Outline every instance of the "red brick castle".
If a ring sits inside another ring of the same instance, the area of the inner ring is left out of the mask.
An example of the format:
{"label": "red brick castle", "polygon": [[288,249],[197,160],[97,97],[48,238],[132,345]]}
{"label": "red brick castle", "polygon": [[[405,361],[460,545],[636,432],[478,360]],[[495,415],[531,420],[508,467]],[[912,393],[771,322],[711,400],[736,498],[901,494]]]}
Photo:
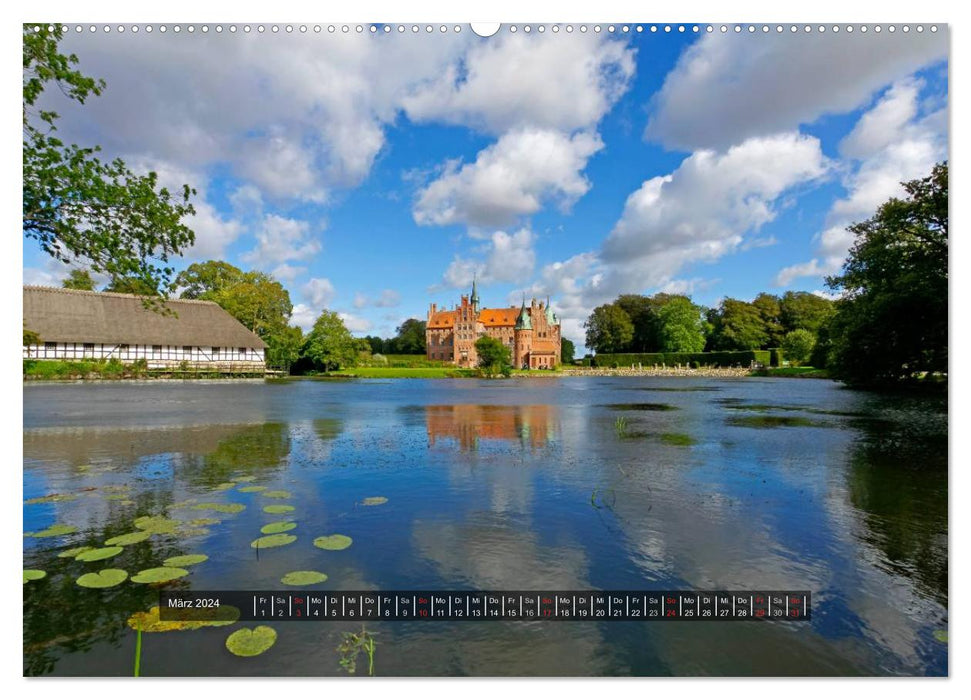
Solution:
{"label": "red brick castle", "polygon": [[426,328],[426,355],[429,360],[447,361],[462,367],[475,367],[479,364],[474,343],[480,336],[489,336],[498,339],[510,349],[514,368],[551,369],[561,362],[561,334],[560,321],[550,307],[548,297],[545,304],[533,298],[528,306],[524,300],[521,307],[493,308],[480,308],[476,285],[473,280],[471,296],[462,295],[460,303],[451,310],[439,310],[436,304],[430,304]]}

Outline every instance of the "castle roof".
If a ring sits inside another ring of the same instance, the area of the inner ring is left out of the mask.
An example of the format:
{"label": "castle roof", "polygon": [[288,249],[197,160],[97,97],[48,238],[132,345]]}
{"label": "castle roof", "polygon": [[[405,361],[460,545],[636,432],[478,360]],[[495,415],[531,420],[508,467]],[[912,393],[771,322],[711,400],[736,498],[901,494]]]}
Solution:
{"label": "castle roof", "polygon": [[517,311],[515,307],[508,307],[504,308],[487,308],[480,311],[477,320],[487,327],[491,327],[514,326],[516,322]]}
{"label": "castle roof", "polygon": [[430,329],[446,329],[454,327],[458,316],[454,310],[452,311],[439,311],[432,313],[426,327]]}

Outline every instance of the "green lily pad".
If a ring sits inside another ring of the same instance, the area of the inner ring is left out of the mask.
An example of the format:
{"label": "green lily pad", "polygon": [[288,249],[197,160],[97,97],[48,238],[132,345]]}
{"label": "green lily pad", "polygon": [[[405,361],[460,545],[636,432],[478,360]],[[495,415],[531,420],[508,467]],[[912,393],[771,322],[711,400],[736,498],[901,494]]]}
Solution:
{"label": "green lily pad", "polygon": [[268,498],[281,499],[288,499],[292,497],[291,493],[285,490],[272,490],[270,491],[264,491],[261,495]]}
{"label": "green lily pad", "polygon": [[201,503],[191,507],[196,510],[212,510],[217,512],[234,514],[245,510],[246,505],[238,503],[229,503],[225,504],[221,503]]}
{"label": "green lily pad", "polygon": [[178,619],[161,621],[159,615],[159,606],[154,606],[148,611],[133,614],[127,622],[132,629],[143,632],[152,633],[171,631],[192,630],[204,627],[214,627],[234,624],[240,618],[240,610],[234,606],[222,605],[217,608],[197,608],[175,609],[170,610]]}
{"label": "green lily pad", "polygon": [[137,583],[157,583],[170,581],[180,578],[189,574],[187,570],[183,568],[166,566],[143,570],[131,577],[132,582]]}
{"label": "green lily pad", "polygon": [[95,549],[94,547],[90,546],[81,546],[77,547],[71,548],[62,552],[57,555],[60,558],[73,558],[77,557],[81,553]]}
{"label": "green lily pad", "polygon": [[128,533],[113,537],[105,541],[105,545],[120,545],[125,546],[141,542],[151,537],[152,533],[144,530],[139,530],[139,531]]}
{"label": "green lily pad", "polygon": [[234,631],[226,640],[226,648],[235,655],[243,657],[252,657],[263,653],[275,644],[277,637],[277,633],[273,628],[263,625],[252,629],[244,628]]}
{"label": "green lily pad", "polygon": [[190,554],[188,555],[175,556],[164,560],[163,565],[166,567],[184,567],[190,565],[197,564],[208,560],[209,556],[202,554]]}
{"label": "green lily pad", "polygon": [[175,533],[181,522],[161,516],[144,516],[137,518],[134,522],[134,526],[139,529],[147,531],[153,534],[171,534]]}
{"label": "green lily pad", "polygon": [[118,569],[105,569],[98,572],[87,573],[78,578],[76,582],[79,586],[90,588],[109,588],[120,584],[126,580],[128,576],[126,571]]}
{"label": "green lily pad", "polygon": [[257,477],[253,475],[244,475],[242,476],[234,477],[234,481],[238,483],[245,483],[254,481]]}
{"label": "green lily pad", "polygon": [[219,518],[196,518],[188,521],[187,524],[192,526],[197,527],[212,525],[218,524],[222,522]]}
{"label": "green lily pad", "polygon": [[35,532],[29,532],[24,535],[28,537],[40,538],[53,537],[67,535],[77,532],[77,528],[69,525],[61,524],[54,524],[43,530]]}
{"label": "green lily pad", "polygon": [[293,529],[296,527],[296,523],[287,521],[276,521],[278,522],[273,522],[266,525],[261,528],[261,533],[267,535],[283,533]]}
{"label": "green lily pad", "polygon": [[23,571],[23,584],[30,582],[28,581],[39,580],[45,578],[47,574],[46,571],[34,569],[27,569]]}
{"label": "green lily pad", "polygon": [[236,482],[223,482],[213,487],[213,490],[222,491],[231,489],[236,486]]}
{"label": "green lily pad", "polygon": [[265,491],[267,487],[263,486],[256,485],[254,486],[248,486],[240,487],[237,491],[244,493],[249,493]]}
{"label": "green lily pad", "polygon": [[296,540],[296,536],[285,534],[274,534],[258,538],[251,543],[251,547],[261,549],[282,546],[289,544]]}
{"label": "green lily pad", "polygon": [[76,500],[77,496],[72,494],[52,494],[47,496],[32,498],[24,501],[25,505],[39,504],[60,502]]}
{"label": "green lily pad", "polygon": [[379,496],[377,497],[369,497],[362,500],[362,505],[367,506],[373,506],[382,505],[388,502],[388,498]]}
{"label": "green lily pad", "polygon": [[320,572],[312,571],[294,571],[286,574],[281,580],[282,584],[297,586],[309,585],[321,583],[327,580],[328,576]]}
{"label": "green lily pad", "polygon": [[352,538],[339,534],[334,535],[322,536],[316,538],[313,543],[316,547],[327,550],[344,550],[352,544]]}
{"label": "green lily pad", "polygon": [[263,507],[263,511],[270,514],[280,514],[292,512],[295,510],[295,507],[290,505],[271,505]]}
{"label": "green lily pad", "polygon": [[117,494],[109,494],[104,497],[106,500],[122,502],[129,502],[128,494],[119,493]]}
{"label": "green lily pad", "polygon": [[947,644],[949,640],[948,630],[935,630],[933,633],[934,638],[939,642]]}
{"label": "green lily pad", "polygon": [[119,546],[110,546],[108,547],[91,549],[78,554],[75,558],[75,560],[89,562],[103,560],[115,556],[123,551],[123,547]]}

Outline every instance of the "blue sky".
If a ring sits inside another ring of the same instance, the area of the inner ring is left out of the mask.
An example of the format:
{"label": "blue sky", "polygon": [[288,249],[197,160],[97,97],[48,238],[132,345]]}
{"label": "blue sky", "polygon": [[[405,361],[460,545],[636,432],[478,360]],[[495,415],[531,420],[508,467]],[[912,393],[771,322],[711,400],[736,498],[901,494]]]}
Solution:
{"label": "blue sky", "polygon": [[[464,32],[412,32],[269,34],[69,33],[62,45],[79,56],[81,70],[108,81],[104,95],[78,107],[51,92],[48,103],[62,114],[61,136],[123,157],[135,168],[157,170],[164,183],[196,186],[196,245],[178,265],[214,258],[273,273],[289,288],[295,305],[294,321],[307,328],[322,308],[337,309],[355,334],[391,335],[403,318],[424,316],[430,302],[452,305],[476,275],[484,305],[515,304],[522,295],[552,298],[567,336],[582,345],[582,322],[592,308],[626,292],[683,291],[707,306],[726,296],[750,299],[760,291],[825,291],[824,276],[836,272],[851,242],[844,227],[868,216],[906,180],[924,175],[947,154],[947,32],[775,32],[687,32],[586,31],[521,30],[487,38]],[[25,240],[24,282],[56,285],[66,272]]]}

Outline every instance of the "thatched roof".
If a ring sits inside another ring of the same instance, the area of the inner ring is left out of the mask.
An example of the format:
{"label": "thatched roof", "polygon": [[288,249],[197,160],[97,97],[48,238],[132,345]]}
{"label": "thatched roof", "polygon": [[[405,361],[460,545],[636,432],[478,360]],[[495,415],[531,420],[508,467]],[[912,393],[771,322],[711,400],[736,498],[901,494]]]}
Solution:
{"label": "thatched roof", "polygon": [[264,348],[267,344],[214,302],[194,300],[168,300],[163,303],[174,314],[165,314],[144,306],[142,297],[125,294],[83,291],[34,286],[23,286],[23,312],[24,328],[37,333],[43,342],[76,342],[117,344]]}

